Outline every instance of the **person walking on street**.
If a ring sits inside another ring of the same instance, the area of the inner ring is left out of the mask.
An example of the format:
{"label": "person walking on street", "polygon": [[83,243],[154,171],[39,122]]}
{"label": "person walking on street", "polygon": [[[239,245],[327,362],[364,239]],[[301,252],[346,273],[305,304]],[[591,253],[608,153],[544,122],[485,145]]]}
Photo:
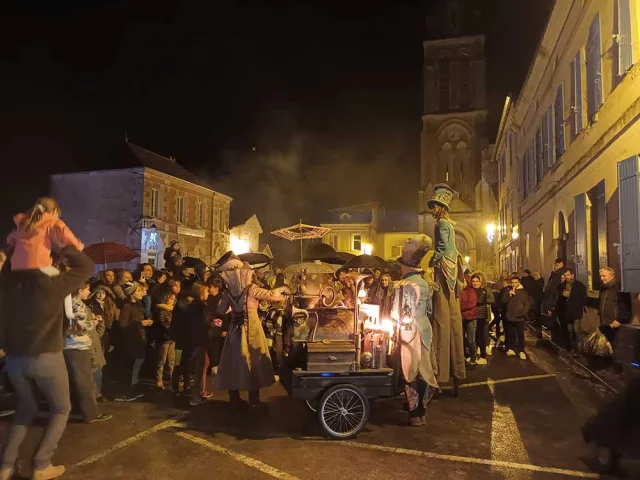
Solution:
{"label": "person walking on street", "polygon": [[565,282],[560,285],[560,292],[556,309],[565,346],[568,351],[572,351],[577,347],[576,321],[582,319],[588,301],[587,288],[583,283],[577,280],[572,269],[567,268],[565,272]]}
{"label": "person walking on street", "polygon": [[482,278],[478,273],[471,276],[472,287],[476,295],[476,317],[477,321],[476,338],[475,343],[480,350],[480,358],[475,362],[479,365],[487,365],[487,356],[492,356],[492,351],[489,342],[489,309],[488,305],[492,305],[495,301],[493,294],[490,288],[483,286]]}
{"label": "person walking on street", "polygon": [[[65,297],[80,288],[93,271],[94,265],[88,257],[72,246],[67,246],[59,252],[66,258],[68,269],[52,276],[39,269],[4,271],[0,280],[0,293],[2,300],[0,311],[0,345],[6,353],[6,370],[17,395],[17,412],[13,423],[7,431],[7,438],[3,447],[0,480],[9,480],[13,475],[20,447],[38,411],[38,402],[34,385],[47,399],[49,406],[49,420],[33,458],[33,480],[46,480],[55,478],[65,473],[64,465],[52,466],[51,460],[66,426],[71,407],[68,375],[62,351],[65,345],[63,334],[63,306]],[[54,242],[53,249],[60,248]]]}
{"label": "person walking on street", "polygon": [[472,285],[471,275],[465,274],[465,286],[461,293],[460,300],[462,318],[463,326],[466,355],[466,363],[471,369],[476,365],[477,355],[476,339],[477,319],[477,294]]}
{"label": "person walking on street", "polygon": [[514,356],[518,355],[520,359],[526,360],[524,325],[525,318],[530,308],[530,302],[529,295],[520,283],[520,278],[516,275],[512,275],[510,280],[511,284],[511,288],[506,294],[506,298],[501,299],[506,304],[507,320],[508,347],[507,356]]}

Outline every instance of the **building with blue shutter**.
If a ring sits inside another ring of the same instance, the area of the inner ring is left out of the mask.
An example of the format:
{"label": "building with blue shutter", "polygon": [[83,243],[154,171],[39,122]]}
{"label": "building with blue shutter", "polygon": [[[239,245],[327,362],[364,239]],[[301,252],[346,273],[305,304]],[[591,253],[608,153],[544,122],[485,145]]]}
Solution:
{"label": "building with blue shutter", "polygon": [[[557,256],[563,257],[576,268],[578,279],[594,291],[599,287],[599,269],[608,265],[615,270],[627,291],[640,292],[640,212],[639,208],[640,96],[640,0],[557,0],[519,96],[512,104],[512,111],[500,127],[496,151],[498,160],[509,136],[516,137],[512,156],[506,163],[513,162],[513,168],[507,168],[499,192],[499,208],[509,213],[501,214],[503,237],[499,246],[501,263],[537,271],[547,277]],[[508,251],[514,231],[519,243]]]}

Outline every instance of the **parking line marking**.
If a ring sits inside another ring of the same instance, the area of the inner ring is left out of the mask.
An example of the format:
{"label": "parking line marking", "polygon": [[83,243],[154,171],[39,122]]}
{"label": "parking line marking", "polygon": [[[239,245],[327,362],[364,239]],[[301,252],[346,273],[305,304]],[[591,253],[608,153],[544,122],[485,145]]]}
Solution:
{"label": "parking line marking", "polygon": [[447,461],[507,468],[518,470],[547,473],[584,478],[588,478],[597,479],[601,478],[599,474],[558,468],[548,467],[504,461],[443,454],[400,448],[383,446],[379,445],[348,441],[336,441],[327,444],[330,445],[339,444],[366,449],[386,452],[434,459]]}
{"label": "parking line marking", "polygon": [[[475,382],[463,384],[459,384],[459,388],[466,388],[480,386],[490,386],[500,384],[516,382],[549,378],[556,377],[556,374],[545,374],[522,377],[518,377],[505,379],[493,380],[489,380],[482,382]],[[451,385],[443,388],[443,390],[447,390],[452,389]]]}
{"label": "parking line marking", "polygon": [[90,456],[70,467],[68,470],[76,469],[75,468],[93,463],[103,458],[113,452],[124,448],[153,433],[179,425],[186,415],[182,414],[165,421],[126,439],[109,447],[97,454]]}
{"label": "parking line marking", "polygon": [[286,480],[299,480],[298,478],[275,468],[258,460],[226,448],[194,435],[184,432],[176,432],[175,434],[192,442],[198,444],[218,453],[229,456],[235,460],[260,471],[275,478]]}

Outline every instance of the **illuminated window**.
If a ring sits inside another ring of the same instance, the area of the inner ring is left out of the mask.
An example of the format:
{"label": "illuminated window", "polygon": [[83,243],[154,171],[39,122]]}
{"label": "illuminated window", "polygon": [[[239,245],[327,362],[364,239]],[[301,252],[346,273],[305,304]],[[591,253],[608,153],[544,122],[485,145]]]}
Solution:
{"label": "illuminated window", "polygon": [[160,216],[160,194],[159,190],[155,189],[152,189],[151,194],[151,209],[150,216],[155,218],[159,218]]}
{"label": "illuminated window", "polygon": [[178,197],[176,201],[176,221],[179,223],[184,223],[185,221],[186,214],[185,207],[185,201],[184,197]]}
{"label": "illuminated window", "polygon": [[352,250],[355,251],[361,251],[362,249],[362,236],[360,235],[353,235],[352,246]]}
{"label": "illuminated window", "polygon": [[199,227],[205,227],[206,216],[206,207],[204,203],[199,203],[198,206],[197,216],[198,224]]}

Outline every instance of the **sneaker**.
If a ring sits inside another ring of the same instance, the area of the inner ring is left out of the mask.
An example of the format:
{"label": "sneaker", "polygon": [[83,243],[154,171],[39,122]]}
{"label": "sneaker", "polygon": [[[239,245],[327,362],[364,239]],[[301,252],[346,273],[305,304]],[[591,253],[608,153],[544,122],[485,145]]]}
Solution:
{"label": "sneaker", "polygon": [[208,399],[212,397],[213,395],[213,393],[205,391],[200,393],[200,397],[203,399]]}
{"label": "sneaker", "polygon": [[488,356],[492,356],[493,354],[493,348],[490,344],[486,349],[486,355]]}
{"label": "sneaker", "polygon": [[522,360],[526,360],[527,358],[526,354],[524,353],[526,352],[520,352],[519,357]]}
{"label": "sneaker", "polygon": [[510,357],[512,357],[516,356],[516,354],[514,350],[511,349],[507,351],[506,355]]}
{"label": "sneaker", "polygon": [[476,360],[476,364],[479,365],[487,365],[487,360],[484,358],[479,358]]}
{"label": "sneaker", "polygon": [[189,403],[191,407],[192,406],[197,406],[205,402],[206,400],[203,398],[192,398]]}
{"label": "sneaker", "polygon": [[114,401],[119,402],[131,402],[137,400],[139,397],[132,395],[126,394],[128,395],[119,395],[115,396]]}
{"label": "sneaker", "polygon": [[50,465],[43,469],[34,469],[32,475],[32,480],[51,480],[59,477],[63,475],[65,471],[65,467],[61,465],[57,466]]}
{"label": "sneaker", "polygon": [[86,422],[87,423],[91,424],[92,423],[97,423],[106,421],[111,419],[113,414],[109,414],[101,413],[100,414],[91,420]]}

